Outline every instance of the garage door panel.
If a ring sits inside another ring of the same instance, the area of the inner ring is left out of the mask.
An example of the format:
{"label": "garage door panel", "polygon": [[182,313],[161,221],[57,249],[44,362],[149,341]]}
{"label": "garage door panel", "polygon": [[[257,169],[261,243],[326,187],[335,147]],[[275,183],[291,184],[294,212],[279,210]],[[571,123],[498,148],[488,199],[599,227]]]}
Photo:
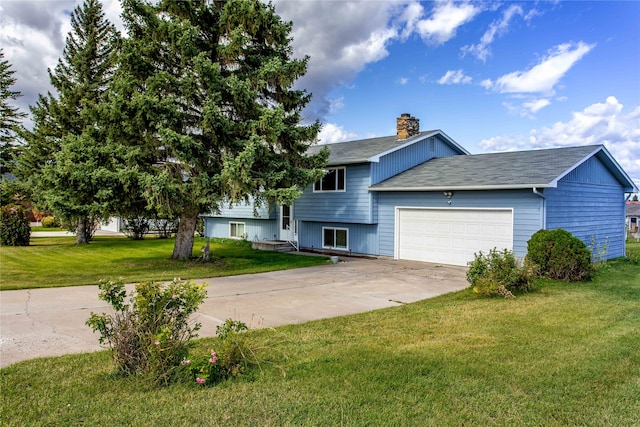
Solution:
{"label": "garage door panel", "polygon": [[474,258],[474,254],[480,251],[487,252],[495,247],[513,249],[513,214],[512,210],[496,209],[432,209],[398,208],[398,227],[397,258],[460,265],[465,265]]}

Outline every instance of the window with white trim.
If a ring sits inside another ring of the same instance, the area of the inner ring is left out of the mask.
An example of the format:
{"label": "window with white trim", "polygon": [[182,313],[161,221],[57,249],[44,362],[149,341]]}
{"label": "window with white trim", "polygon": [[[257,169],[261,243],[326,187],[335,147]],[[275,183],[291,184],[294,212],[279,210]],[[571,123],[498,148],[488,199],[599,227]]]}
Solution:
{"label": "window with white trim", "polygon": [[323,248],[329,249],[333,249],[348,250],[348,229],[342,228],[337,228],[323,227]]}
{"label": "window with white trim", "polygon": [[235,239],[244,239],[246,238],[245,229],[245,223],[241,222],[229,222],[229,237]]}
{"label": "window with white trim", "polygon": [[338,168],[332,168],[326,169],[323,178],[318,181],[314,184],[314,192],[328,192],[345,191],[346,186],[345,175],[345,167],[340,167]]}

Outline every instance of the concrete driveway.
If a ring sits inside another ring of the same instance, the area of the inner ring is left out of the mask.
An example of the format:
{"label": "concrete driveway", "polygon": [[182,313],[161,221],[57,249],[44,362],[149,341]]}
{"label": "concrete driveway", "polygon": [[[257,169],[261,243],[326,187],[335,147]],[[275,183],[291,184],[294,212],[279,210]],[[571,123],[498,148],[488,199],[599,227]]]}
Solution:
{"label": "concrete driveway", "polygon": [[[252,328],[276,326],[357,313],[409,303],[465,288],[468,284],[465,279],[466,268],[417,262],[382,259],[342,258],[337,264],[258,274],[195,280],[207,284],[208,296],[193,320],[203,324],[198,336],[204,337],[215,335],[216,326],[231,318],[245,322]],[[12,291],[0,291],[0,368],[20,361],[33,358],[101,350],[97,337],[85,323],[91,312],[101,313],[109,311],[109,306],[98,298],[98,287],[90,286]]]}

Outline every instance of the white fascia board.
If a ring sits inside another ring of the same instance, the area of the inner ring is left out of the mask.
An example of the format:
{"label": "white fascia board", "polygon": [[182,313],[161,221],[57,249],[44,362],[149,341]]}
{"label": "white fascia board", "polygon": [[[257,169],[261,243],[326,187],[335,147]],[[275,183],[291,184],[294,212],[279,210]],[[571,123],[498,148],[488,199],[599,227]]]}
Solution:
{"label": "white fascia board", "polygon": [[426,191],[430,192],[443,191],[467,191],[490,190],[526,189],[539,188],[546,188],[551,186],[547,184],[528,184],[510,185],[506,185],[464,186],[449,186],[427,187],[387,187],[385,188],[369,187],[369,191],[388,192],[396,191],[401,192],[416,191],[414,192]]}
{"label": "white fascia board", "polygon": [[563,172],[552,181],[549,184],[550,187],[557,187],[558,182],[572,171],[584,163],[599,152],[604,147],[599,146],[592,152],[579,161]]}
{"label": "white fascia board", "polygon": [[[573,165],[572,167],[565,171],[548,184],[551,187],[556,187],[559,181],[572,171],[584,163],[592,157],[602,153],[609,163],[603,162],[605,167],[614,173],[614,175],[620,175],[627,183],[621,182],[625,187],[625,191],[631,193],[640,191],[633,181],[622,168],[609,152],[603,144],[595,148],[593,152],[586,156],[580,161]],[[615,169],[612,171],[611,168]]]}
{"label": "white fascia board", "polygon": [[441,135],[446,141],[465,154],[469,155],[470,153],[447,135],[439,129],[434,131],[423,135],[418,135],[414,137],[407,139],[407,142],[399,146],[395,147],[371,157],[366,160],[369,162],[378,163],[380,160],[380,158],[388,154],[404,148],[417,142],[437,135]]}

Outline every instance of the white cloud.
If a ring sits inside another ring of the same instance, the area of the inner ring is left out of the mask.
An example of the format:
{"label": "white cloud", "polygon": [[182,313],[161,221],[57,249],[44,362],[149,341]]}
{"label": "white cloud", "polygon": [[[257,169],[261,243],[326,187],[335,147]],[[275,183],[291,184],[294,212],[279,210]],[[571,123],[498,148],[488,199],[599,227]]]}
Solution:
{"label": "white cloud", "polygon": [[571,120],[564,122],[558,122],[549,127],[544,127],[531,130],[528,135],[504,136],[498,136],[480,141],[479,146],[485,151],[507,151],[519,149],[542,148],[604,144],[618,162],[636,183],[640,185],[640,105],[628,114],[623,113],[623,105],[613,96],[609,96],[604,103],[595,103],[578,112],[573,112]]}
{"label": "white cloud", "polygon": [[463,70],[459,69],[460,70],[450,70],[445,73],[437,82],[437,83],[442,85],[447,84],[468,84],[472,82],[472,78],[464,74]]}
{"label": "white cloud", "polygon": [[390,2],[316,1],[285,1],[275,1],[276,12],[285,20],[294,22],[292,31],[294,55],[298,57],[310,56],[308,71],[297,83],[297,87],[305,88],[314,95],[305,112],[309,120],[324,119],[330,114],[330,102],[327,96],[332,90],[351,81],[367,64],[381,60],[388,55],[387,45],[398,36],[398,28],[392,23],[402,11],[397,3]]}
{"label": "white cloud", "polygon": [[501,93],[553,93],[553,89],[560,80],[575,64],[578,61],[592,49],[596,45],[589,45],[583,42],[578,43],[564,43],[553,48],[548,53],[539,63],[528,70],[524,71],[517,71],[501,76],[494,82],[490,80],[486,80],[481,83],[484,88]]}
{"label": "white cloud", "polygon": [[[67,34],[71,30],[70,16],[75,7],[80,4],[79,0],[58,0],[54,1],[4,1],[0,3],[0,44],[3,48],[6,60],[12,65],[16,82],[12,89],[21,92],[22,96],[16,101],[16,105],[24,112],[29,112],[29,106],[36,103],[38,95],[53,91],[47,70],[55,68],[65,46]],[[107,18],[122,29],[122,22],[119,17],[120,7],[118,0],[103,0],[103,9]]]}
{"label": "white cloud", "polygon": [[455,36],[458,28],[464,24],[472,20],[482,9],[474,3],[466,2],[458,3],[449,0],[437,2],[430,18],[418,21],[415,25],[418,33],[427,43],[438,45],[446,42]]}
{"label": "white cloud", "polygon": [[333,143],[346,141],[355,139],[358,134],[344,130],[343,126],[341,126],[331,123],[325,123],[322,127],[320,132],[318,136],[319,144],[329,144]]}
{"label": "white cloud", "polygon": [[419,23],[424,13],[424,9],[420,2],[415,1],[411,1],[405,8],[399,17],[399,21],[404,23],[404,28],[401,34],[401,39],[405,40],[409,37],[415,32],[417,24]]}
{"label": "white cloud", "polygon": [[398,83],[403,86],[409,83],[409,79],[405,77],[401,77],[398,79]]}
{"label": "white cloud", "polygon": [[491,23],[488,30],[483,35],[479,43],[474,45],[467,45],[462,47],[463,56],[466,54],[471,54],[483,62],[491,55],[490,44],[494,41],[496,37],[504,35],[508,31],[510,21],[517,15],[523,16],[523,10],[521,6],[517,5],[510,5],[504,12],[500,20],[495,21]]}

